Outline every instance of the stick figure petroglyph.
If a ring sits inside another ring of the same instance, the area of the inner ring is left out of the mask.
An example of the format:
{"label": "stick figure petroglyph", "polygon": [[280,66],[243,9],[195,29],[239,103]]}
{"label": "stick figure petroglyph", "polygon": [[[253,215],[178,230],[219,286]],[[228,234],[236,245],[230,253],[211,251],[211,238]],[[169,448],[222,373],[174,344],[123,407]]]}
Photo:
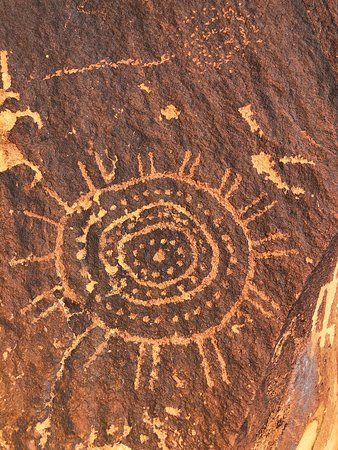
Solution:
{"label": "stick figure petroglyph", "polygon": [[[42,175],[38,167],[24,157],[17,145],[10,141],[9,134],[15,125],[18,119],[22,117],[31,117],[33,121],[41,130],[42,126],[41,116],[37,112],[33,112],[29,107],[22,111],[21,110],[14,112],[8,109],[6,109],[0,112],[0,172],[3,172],[17,165],[24,164],[33,170],[35,174],[31,187],[41,180]],[[0,56],[2,84],[2,88],[0,88],[0,108],[8,98],[20,99],[20,94],[10,90],[11,84],[11,78],[8,72],[7,53],[6,51],[1,51]]]}

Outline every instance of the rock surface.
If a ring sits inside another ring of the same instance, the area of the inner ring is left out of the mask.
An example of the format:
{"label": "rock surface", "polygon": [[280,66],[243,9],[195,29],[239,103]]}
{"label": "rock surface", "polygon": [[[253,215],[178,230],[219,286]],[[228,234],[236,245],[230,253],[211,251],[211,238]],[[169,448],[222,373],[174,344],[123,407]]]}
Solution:
{"label": "rock surface", "polygon": [[337,412],[336,200],[337,190],[334,115],[334,68],[335,10],[333,2],[295,1],[185,1],[39,0],[2,0],[0,38],[0,198],[0,449],[142,449],[336,449],[334,422]]}

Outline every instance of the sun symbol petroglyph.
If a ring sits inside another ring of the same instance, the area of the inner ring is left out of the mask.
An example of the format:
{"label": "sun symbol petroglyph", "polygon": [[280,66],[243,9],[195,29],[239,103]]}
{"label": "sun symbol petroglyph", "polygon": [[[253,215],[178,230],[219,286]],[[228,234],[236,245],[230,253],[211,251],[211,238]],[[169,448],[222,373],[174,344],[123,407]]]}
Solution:
{"label": "sun symbol petroglyph", "polygon": [[[98,188],[89,175],[86,165],[79,161],[79,168],[89,189],[70,206],[52,188],[42,187],[65,212],[58,221],[25,209],[24,214],[31,219],[45,222],[56,229],[56,245],[50,257],[54,264],[61,283],[36,297],[22,310],[23,314],[31,313],[46,298],[55,298],[55,302],[39,315],[38,321],[61,309],[68,319],[73,314],[69,309],[70,302],[90,317],[91,322],[82,334],[78,334],[65,352],[53,383],[47,406],[52,412],[57,383],[61,382],[66,363],[80,344],[96,328],[104,330],[102,341],[83,366],[86,371],[105,350],[112,338],[122,339],[137,355],[134,384],[136,390],[141,388],[156,389],[160,378],[161,354],[162,347],[193,346],[199,354],[207,387],[212,388],[217,383],[231,384],[232,380],[219,338],[231,320],[240,313],[241,306],[248,302],[267,318],[272,318],[280,306],[257,287],[254,281],[257,262],[266,259],[285,257],[299,252],[293,248],[273,249],[274,243],[288,241],[288,236],[279,232],[257,239],[252,238],[252,223],[276,205],[275,201],[269,202],[265,192],[240,209],[235,207],[231,200],[241,186],[241,176],[230,169],[226,170],[218,186],[213,186],[199,179],[196,174],[201,159],[187,151],[177,171],[163,172],[157,170],[152,152],[147,159],[138,156],[138,175],[116,184],[117,159],[111,159],[109,170],[99,155],[92,149],[98,169],[107,185]],[[38,264],[39,259],[32,254],[26,263]],[[153,366],[149,372],[144,370],[145,361]],[[219,375],[214,371],[215,361],[219,368]],[[241,327],[236,327],[236,333],[240,333]]]}
{"label": "sun symbol petroglyph", "polygon": [[[0,172],[3,172],[17,165],[24,164],[34,171],[35,175],[31,186],[33,186],[43,178],[39,168],[34,164],[25,158],[17,146],[9,140],[9,134],[15,125],[18,119],[22,117],[30,117],[40,130],[42,123],[40,116],[37,112],[33,112],[29,107],[22,111],[21,110],[14,112],[9,109],[6,109],[0,112]],[[0,90],[0,107],[4,104],[7,99],[12,98],[19,100],[20,96],[19,94],[10,90],[11,86],[11,79],[8,68],[8,55],[7,51],[0,51],[0,58],[2,81],[2,87]]]}

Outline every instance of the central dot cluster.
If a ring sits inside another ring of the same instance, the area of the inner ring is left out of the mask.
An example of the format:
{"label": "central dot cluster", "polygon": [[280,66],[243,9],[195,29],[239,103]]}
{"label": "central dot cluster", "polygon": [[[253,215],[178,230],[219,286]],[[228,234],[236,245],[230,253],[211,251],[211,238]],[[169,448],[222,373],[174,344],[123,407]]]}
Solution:
{"label": "central dot cluster", "polygon": [[129,265],[141,280],[161,281],[161,282],[175,278],[187,270],[192,261],[192,250],[188,242],[183,233],[178,232],[174,232],[159,228],[158,230],[135,238],[130,241],[125,245],[125,249]]}

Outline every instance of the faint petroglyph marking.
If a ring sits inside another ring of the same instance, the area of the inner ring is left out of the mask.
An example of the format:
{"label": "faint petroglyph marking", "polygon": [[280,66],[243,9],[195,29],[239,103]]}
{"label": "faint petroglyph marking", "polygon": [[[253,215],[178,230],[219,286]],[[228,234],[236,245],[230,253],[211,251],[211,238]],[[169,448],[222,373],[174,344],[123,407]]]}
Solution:
{"label": "faint petroglyph marking", "polygon": [[246,325],[244,324],[235,324],[231,327],[232,331],[236,334],[239,334],[241,329],[242,328]]}
{"label": "faint petroglyph marking", "polygon": [[140,384],[140,380],[143,362],[144,357],[145,353],[145,344],[143,343],[141,343],[139,347],[139,354],[137,360],[137,367],[136,371],[134,385],[136,391],[138,389]]}
{"label": "faint petroglyph marking", "polygon": [[259,246],[265,243],[277,240],[285,240],[289,239],[289,236],[285,234],[278,232],[276,233],[272,233],[263,238],[260,239],[253,242],[254,247],[255,246]]}
{"label": "faint petroglyph marking", "polygon": [[[42,126],[41,116],[36,112],[33,112],[29,107],[22,111],[21,110],[14,112],[8,109],[6,109],[0,112],[0,172],[4,172],[13,167],[22,164],[28,166],[35,174],[31,187],[32,187],[43,178],[40,170],[37,165],[34,164],[25,158],[17,146],[9,140],[9,133],[14,127],[18,119],[22,117],[30,117],[40,130]],[[2,80],[2,87],[0,90],[0,106],[2,106],[7,99],[10,98],[20,99],[20,95],[17,93],[9,90],[11,86],[11,78],[8,69],[8,55],[7,51],[0,51],[0,57]]]}
{"label": "faint petroglyph marking", "polygon": [[172,375],[172,377],[175,382],[177,387],[180,388],[184,388],[185,386],[185,382],[182,378],[181,379],[178,375],[176,370],[175,370]]}
{"label": "faint petroglyph marking", "polygon": [[167,120],[178,119],[181,112],[172,104],[167,105],[164,109],[161,109],[161,113]]}
{"label": "faint petroglyph marking", "polygon": [[[295,196],[305,194],[305,190],[303,188],[295,186],[289,186],[281,177],[277,171],[275,162],[272,156],[264,152],[259,152],[261,153],[252,156],[252,162],[253,166],[259,174],[266,174],[265,179],[270,181],[275,184],[277,188],[286,192],[291,191]],[[313,162],[306,162],[305,164],[310,164]],[[292,162],[287,159],[287,162]],[[286,161],[284,158],[284,164]],[[304,164],[304,162],[300,163]]]}
{"label": "faint petroglyph marking", "polygon": [[159,377],[159,373],[158,368],[160,361],[160,353],[161,347],[157,345],[153,345],[152,348],[152,369],[150,375],[149,385],[151,390],[155,390],[154,389],[155,384]]}
{"label": "faint petroglyph marking", "polygon": [[[280,309],[279,305],[275,301],[262,291],[257,288],[255,285],[250,286],[249,299],[250,303],[266,317],[271,318],[276,317],[276,311],[279,311]],[[285,254],[282,254],[283,257],[290,255],[285,252]]]}
{"label": "faint petroglyph marking", "polygon": [[23,213],[25,215],[28,217],[42,221],[50,224],[51,225],[57,226],[58,223],[55,221],[47,217],[43,216],[40,215],[28,210],[24,210]]}
{"label": "faint petroglyph marking", "polygon": [[194,10],[184,18],[177,34],[177,38],[183,38],[183,44],[182,53],[186,57],[203,73],[207,67],[219,70],[223,66],[231,63],[237,55],[243,56],[245,49],[251,44],[262,44],[261,40],[257,39],[258,27],[250,23],[249,17],[245,17],[240,14],[232,7],[225,7],[218,9],[215,7],[205,7]]}
{"label": "faint petroglyph marking", "polygon": [[252,133],[257,133],[261,138],[264,134],[260,126],[254,117],[254,115],[251,104],[242,107],[238,109],[242,117],[248,124]]}
{"label": "faint petroglyph marking", "polygon": [[40,444],[41,448],[45,448],[48,442],[48,440],[51,434],[51,424],[53,408],[55,398],[56,394],[56,387],[58,383],[62,378],[67,360],[71,357],[72,354],[86,337],[91,333],[91,331],[97,327],[97,323],[91,323],[81,335],[75,336],[71,344],[64,352],[57,372],[54,380],[51,387],[50,392],[49,399],[45,406],[48,411],[48,416],[43,421],[36,424],[36,430],[40,430],[41,439],[40,440]]}
{"label": "faint petroglyph marking", "polygon": [[[11,92],[5,92],[10,89],[11,85],[11,77],[9,73],[8,62],[8,52],[6,51],[0,51],[1,76],[2,80],[2,86],[1,95],[5,97],[6,98],[14,98],[19,99],[19,95],[20,94],[9,91]],[[3,97],[1,97],[1,103],[3,103]]]}
{"label": "faint petroglyph marking", "polygon": [[[336,311],[334,311],[334,306],[338,283],[338,262],[334,270],[333,279],[321,288],[312,321],[312,332],[314,349],[319,341],[320,348],[324,348],[328,337],[328,341],[332,347],[334,339],[336,330],[333,322]],[[324,314],[320,331],[318,331],[319,323],[319,313],[324,304]],[[330,320],[332,320],[331,326],[330,324]]]}
{"label": "faint petroglyph marking", "polygon": [[315,141],[307,132],[308,131],[302,130],[301,133],[302,138],[306,139],[310,144],[318,148],[319,148],[323,147]]}
{"label": "faint petroglyph marking", "polygon": [[[129,435],[130,431],[124,432],[119,438],[117,443],[100,445],[96,445],[96,441],[98,437],[98,431],[94,428],[92,428],[89,435],[85,440],[86,441],[75,445],[74,450],[133,450],[128,446],[119,442],[123,439]],[[116,429],[118,432],[118,427],[112,425],[111,430]],[[114,433],[107,430],[107,434],[110,435],[114,434]],[[132,428],[128,427],[129,431]]]}
{"label": "faint petroglyph marking", "polygon": [[199,340],[198,338],[196,342],[198,349],[199,353],[201,357],[201,364],[204,371],[205,377],[207,384],[210,388],[214,386],[214,382],[211,375],[211,370],[210,365],[205,353],[204,344],[204,340]]}
{"label": "faint petroglyph marking", "polygon": [[293,338],[293,335],[295,331],[296,323],[296,318],[294,317],[291,321],[289,327],[289,328],[282,336],[276,344],[273,356],[272,361],[275,364],[278,359],[279,359],[281,355],[286,342],[287,342],[290,337]]}
{"label": "faint petroglyph marking", "polygon": [[140,438],[139,438],[141,443],[143,444],[149,440],[149,437],[147,435],[141,434],[140,433]]}

